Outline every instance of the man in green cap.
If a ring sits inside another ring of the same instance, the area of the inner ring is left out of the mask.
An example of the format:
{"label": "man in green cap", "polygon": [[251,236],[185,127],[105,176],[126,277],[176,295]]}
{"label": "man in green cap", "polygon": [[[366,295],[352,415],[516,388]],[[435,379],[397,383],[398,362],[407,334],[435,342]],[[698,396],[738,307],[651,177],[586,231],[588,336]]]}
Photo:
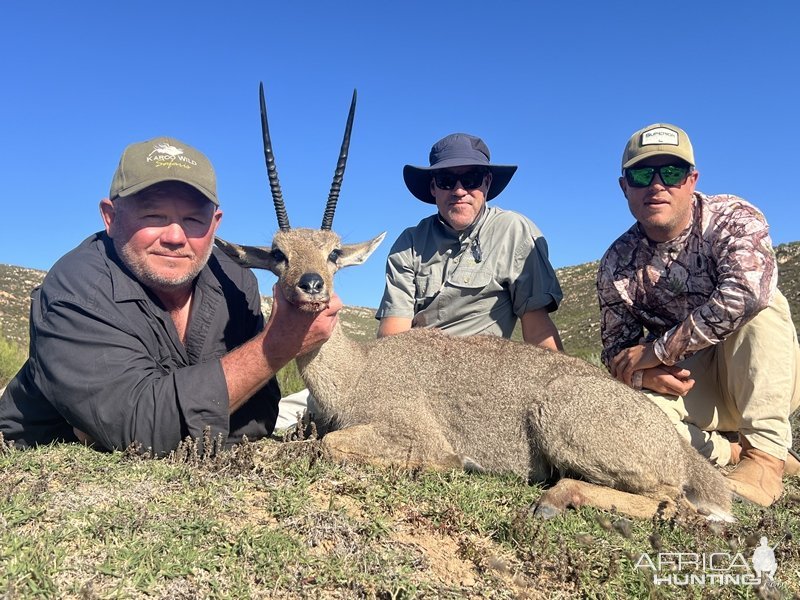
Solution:
{"label": "man in green cap", "polygon": [[341,302],[335,297],[328,309],[316,316],[295,309],[276,288],[270,320],[265,324],[261,312],[261,301],[255,276],[214,248],[214,237],[221,220],[214,169],[205,155],[174,138],[158,138],[126,147],[114,176],[109,196],[99,203],[105,230],[92,235],[56,263],[32,296],[30,357],[0,397],[0,433],[19,448],[59,441],[82,441],[106,450],[125,449],[134,443],[158,456],[170,452],[187,436],[201,439],[206,429],[230,443],[271,435],[277,417],[280,394],[274,374],[297,355],[319,347],[331,334]]}
{"label": "man in green cap", "polygon": [[668,123],[656,123],[633,133],[624,150],[620,185],[636,223],[614,242],[603,257],[598,274],[598,290],[601,312],[602,359],[614,377],[637,389],[641,389],[666,412],[678,429],[702,454],[720,466],[738,465],[727,477],[735,494],[767,507],[781,496],[783,474],[798,474],[800,464],[790,451],[792,436],[788,415],[800,404],[800,350],[788,303],[777,287],[777,267],[766,220],[757,207],[733,195],[708,196],[695,190],[699,176],[690,139],[682,129]]}

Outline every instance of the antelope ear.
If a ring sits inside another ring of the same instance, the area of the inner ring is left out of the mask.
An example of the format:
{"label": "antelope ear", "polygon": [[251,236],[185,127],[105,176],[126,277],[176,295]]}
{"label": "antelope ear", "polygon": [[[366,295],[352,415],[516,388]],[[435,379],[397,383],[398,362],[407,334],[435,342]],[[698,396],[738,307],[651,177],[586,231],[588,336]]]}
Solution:
{"label": "antelope ear", "polygon": [[372,240],[357,244],[342,245],[341,254],[339,263],[341,267],[361,264],[367,260],[367,259],[384,239],[386,232],[383,232]]}
{"label": "antelope ear", "polygon": [[269,270],[275,272],[276,261],[269,247],[244,246],[228,242],[218,237],[215,237],[215,244],[219,248],[227,255],[240,265],[247,268],[256,268]]}

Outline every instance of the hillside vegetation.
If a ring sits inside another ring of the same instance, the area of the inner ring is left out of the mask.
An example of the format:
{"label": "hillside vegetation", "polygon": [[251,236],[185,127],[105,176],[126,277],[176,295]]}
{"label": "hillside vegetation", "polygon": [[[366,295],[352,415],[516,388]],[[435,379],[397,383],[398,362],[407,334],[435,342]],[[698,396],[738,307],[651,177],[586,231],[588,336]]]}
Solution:
{"label": "hillside vegetation", "polygon": [[[600,349],[599,328],[599,312],[595,289],[596,272],[599,263],[597,261],[556,270],[565,297],[559,309],[553,316],[561,334],[567,353],[589,359],[599,356]],[[28,337],[29,297],[32,289],[41,283],[46,273],[41,271],[0,264],[0,337],[26,348]],[[779,269],[779,287],[789,301],[795,325],[800,330],[800,241],[775,247]],[[374,318],[375,308],[345,307],[341,313],[341,322],[345,333],[356,339],[374,339],[378,323]],[[263,306],[266,315],[270,312],[272,298],[264,297]]]}

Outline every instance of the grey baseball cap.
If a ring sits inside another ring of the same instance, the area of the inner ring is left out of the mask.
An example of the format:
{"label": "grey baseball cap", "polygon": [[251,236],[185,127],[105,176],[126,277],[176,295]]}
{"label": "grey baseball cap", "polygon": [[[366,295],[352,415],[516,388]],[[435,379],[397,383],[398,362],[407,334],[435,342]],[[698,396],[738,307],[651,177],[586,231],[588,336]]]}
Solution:
{"label": "grey baseball cap", "polygon": [[216,190],[216,180],[214,170],[208,158],[198,150],[174,138],[166,137],[159,137],[150,140],[129,145],[124,151],[112,180],[109,196],[111,200],[132,195],[152,185],[167,181],[175,181],[182,182],[196,189],[215,205],[219,206]]}

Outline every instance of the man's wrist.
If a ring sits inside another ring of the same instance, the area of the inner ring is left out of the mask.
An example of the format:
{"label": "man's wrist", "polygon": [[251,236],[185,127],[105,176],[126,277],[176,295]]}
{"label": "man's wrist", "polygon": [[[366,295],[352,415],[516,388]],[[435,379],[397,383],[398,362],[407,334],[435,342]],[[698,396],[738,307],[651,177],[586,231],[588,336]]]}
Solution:
{"label": "man's wrist", "polygon": [[633,389],[640,390],[643,388],[643,382],[644,370],[638,370],[634,371],[631,379],[631,385]]}
{"label": "man's wrist", "polygon": [[652,342],[652,348],[654,353],[656,357],[661,363],[665,365],[670,365],[675,363],[673,362],[669,362],[669,358],[667,350],[663,339],[660,338]]}

